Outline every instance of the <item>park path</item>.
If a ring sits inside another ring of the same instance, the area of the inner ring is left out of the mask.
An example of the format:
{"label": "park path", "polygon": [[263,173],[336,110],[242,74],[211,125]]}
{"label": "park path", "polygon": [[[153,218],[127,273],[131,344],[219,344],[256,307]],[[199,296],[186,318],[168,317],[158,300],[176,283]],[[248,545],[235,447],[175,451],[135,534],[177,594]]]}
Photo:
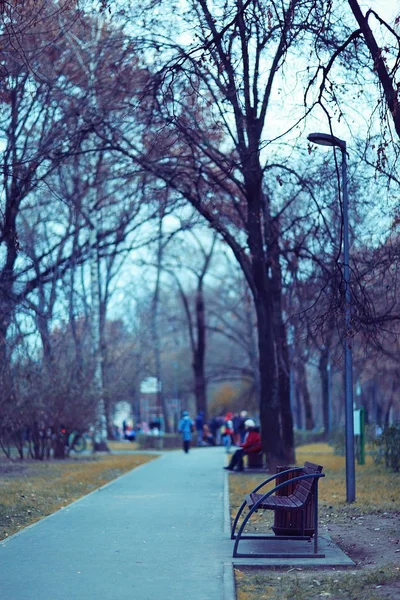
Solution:
{"label": "park path", "polygon": [[210,448],[195,448],[187,455],[180,451],[169,452],[125,475],[43,520],[0,543],[0,600],[188,600],[234,600],[232,573],[232,544],[226,530],[227,507],[226,502],[225,454],[222,447]]}

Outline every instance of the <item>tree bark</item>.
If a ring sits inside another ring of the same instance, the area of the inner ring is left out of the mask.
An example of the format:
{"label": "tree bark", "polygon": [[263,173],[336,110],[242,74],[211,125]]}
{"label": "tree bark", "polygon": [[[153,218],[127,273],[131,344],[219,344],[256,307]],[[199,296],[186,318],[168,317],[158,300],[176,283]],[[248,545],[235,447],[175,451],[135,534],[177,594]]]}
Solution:
{"label": "tree bark", "polygon": [[328,368],[330,368],[329,359],[329,355],[330,353],[329,348],[325,347],[321,350],[319,364],[319,370],[321,385],[322,411],[323,415],[324,437],[327,438],[330,432],[331,423],[330,422],[330,392],[329,388],[330,382],[329,377]]}
{"label": "tree bark", "polygon": [[156,282],[153,299],[153,305],[151,325],[152,331],[157,383],[158,387],[156,394],[157,402],[157,408],[162,414],[165,430],[168,434],[170,431],[169,417],[165,397],[162,388],[162,375],[161,352],[161,345],[157,322],[160,292],[160,284],[163,256],[163,244],[162,231],[163,213],[161,208],[159,220],[159,232],[157,255],[157,271]]}
{"label": "tree bark", "polygon": [[304,408],[305,416],[305,422],[306,430],[311,430],[315,427],[315,423],[313,415],[313,410],[310,397],[307,380],[307,375],[304,360],[300,359],[298,362],[298,366],[299,382],[301,386],[303,399]]}
{"label": "tree bark", "polygon": [[[290,399],[290,367],[286,328],[282,316],[282,272],[280,262],[280,254],[279,241],[280,231],[279,220],[273,220],[269,217],[270,224],[269,228],[270,238],[267,245],[268,253],[268,257],[267,264],[270,275],[271,286],[273,297],[274,337],[276,348],[276,355],[278,374],[278,382],[281,429],[282,441],[286,452],[286,461],[283,465],[291,465],[295,463],[295,457],[292,409]],[[264,210],[264,215],[269,211]]]}
{"label": "tree bark", "polygon": [[195,388],[196,406],[197,412],[203,411],[205,420],[207,419],[206,379],[205,378],[205,361],[206,339],[205,310],[202,285],[199,284],[196,294],[195,308],[196,312],[196,319],[197,341],[194,357],[193,366],[195,382]]}
{"label": "tree bark", "polygon": [[273,474],[277,466],[285,465],[291,462],[293,449],[285,446],[282,434],[282,401],[279,380],[278,347],[276,343],[274,324],[274,315],[276,311],[274,304],[274,292],[271,281],[267,273],[267,265],[261,225],[261,165],[253,162],[253,173],[248,173],[246,178],[248,206],[248,239],[251,255],[251,281],[257,317],[260,381],[261,394],[260,407],[260,417],[263,448],[266,455],[269,471]]}
{"label": "tree bark", "polygon": [[90,266],[91,280],[91,329],[92,355],[94,367],[92,382],[94,394],[96,395],[97,404],[93,451],[109,451],[107,444],[107,433],[105,407],[103,392],[102,362],[100,340],[100,294],[99,271],[97,237],[97,230],[96,226],[92,226],[91,233],[91,240],[92,254]]}

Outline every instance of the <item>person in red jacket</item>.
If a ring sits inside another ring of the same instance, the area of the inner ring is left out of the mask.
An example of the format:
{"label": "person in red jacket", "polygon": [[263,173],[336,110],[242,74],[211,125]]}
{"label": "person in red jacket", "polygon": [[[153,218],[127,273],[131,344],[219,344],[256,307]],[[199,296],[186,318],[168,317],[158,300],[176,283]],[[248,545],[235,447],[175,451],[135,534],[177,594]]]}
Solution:
{"label": "person in red jacket", "polygon": [[239,471],[244,471],[243,456],[252,453],[257,453],[262,451],[261,437],[258,429],[255,423],[252,419],[247,419],[244,424],[247,432],[244,441],[239,449],[235,451],[228,466],[224,467],[224,469],[232,471],[235,469]]}

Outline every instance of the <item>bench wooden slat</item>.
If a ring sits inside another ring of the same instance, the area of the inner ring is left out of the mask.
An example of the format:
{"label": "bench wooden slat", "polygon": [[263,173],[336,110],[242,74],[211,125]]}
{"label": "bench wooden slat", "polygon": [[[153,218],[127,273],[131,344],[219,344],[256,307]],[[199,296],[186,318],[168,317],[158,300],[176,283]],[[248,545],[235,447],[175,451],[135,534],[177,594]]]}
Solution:
{"label": "bench wooden slat", "polygon": [[[299,500],[291,495],[292,496],[271,496],[264,500],[259,506],[260,509],[279,509],[294,510],[300,507],[303,503]],[[259,500],[262,498],[263,494],[252,493],[245,496],[247,505],[251,507]]]}
{"label": "bench wooden slat", "polygon": [[323,469],[323,466],[319,465],[306,461],[304,464],[303,470],[306,472],[308,469],[312,472],[314,472],[321,473]]}
{"label": "bench wooden slat", "polygon": [[[310,499],[313,487],[314,479],[310,478],[296,482],[295,487],[292,493],[286,496],[280,496],[274,495],[267,498],[259,505],[259,509],[267,509],[298,510],[304,506]],[[297,475],[309,475],[321,473],[323,469],[322,465],[317,465],[306,461],[303,468]],[[259,494],[254,492],[245,496],[246,503],[250,508],[262,498],[263,494]]]}
{"label": "bench wooden slat", "polygon": [[307,489],[300,485],[300,481],[298,485],[293,493],[294,496],[302,503],[306,502],[311,490],[311,487]]}

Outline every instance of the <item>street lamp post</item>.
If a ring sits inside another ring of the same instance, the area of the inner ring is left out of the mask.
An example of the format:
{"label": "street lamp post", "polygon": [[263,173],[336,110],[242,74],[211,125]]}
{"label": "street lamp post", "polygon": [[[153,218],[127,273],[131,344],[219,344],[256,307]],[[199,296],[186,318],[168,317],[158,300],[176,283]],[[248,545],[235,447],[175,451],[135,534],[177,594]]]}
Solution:
{"label": "street lamp post", "polygon": [[347,173],[347,165],[346,142],[330,134],[322,133],[312,133],[308,135],[308,140],[313,143],[321,145],[340,148],[342,155],[342,164],[343,228],[343,263],[344,267],[343,274],[345,286],[345,323],[344,342],[345,364],[345,424],[346,456],[346,500],[350,503],[355,501],[355,470],[354,437],[353,394],[352,361],[351,309],[350,275],[349,260],[349,233],[348,210]]}

